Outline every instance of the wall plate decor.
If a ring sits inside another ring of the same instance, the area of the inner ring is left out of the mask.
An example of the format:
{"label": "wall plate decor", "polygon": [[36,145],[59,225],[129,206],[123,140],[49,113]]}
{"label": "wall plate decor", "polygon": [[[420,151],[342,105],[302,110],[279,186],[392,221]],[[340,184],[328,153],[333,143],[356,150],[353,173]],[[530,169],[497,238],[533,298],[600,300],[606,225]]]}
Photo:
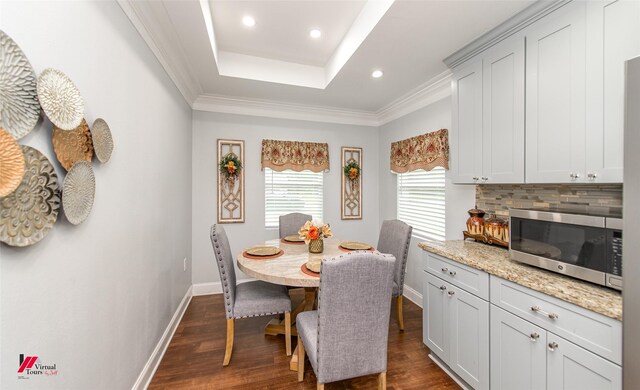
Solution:
{"label": "wall plate decor", "polygon": [[53,124],[52,137],[52,141],[55,153],[58,160],[64,169],[68,171],[76,161],[84,160],[90,162],[93,156],[93,150],[92,135],[85,119],[83,119],[80,125],[71,131],[62,130]]}
{"label": "wall plate decor", "polygon": [[37,93],[40,104],[44,112],[53,124],[63,130],[72,130],[80,126],[84,116],[84,103],[79,91],[75,85],[67,75],[60,71],[52,68],[47,68],[39,76],[37,82]]}
{"label": "wall plate decor", "polygon": [[8,196],[18,187],[21,182],[25,172],[25,162],[22,150],[18,144],[12,136],[0,127],[0,197]]}
{"label": "wall plate decor", "polygon": [[7,34],[0,30],[0,126],[3,128],[17,140],[25,136],[35,127],[40,116],[40,105],[37,98],[36,89],[36,75],[30,63],[20,48]]}
{"label": "wall plate decor", "polygon": [[95,178],[91,162],[80,160],[73,164],[66,175],[63,183],[62,200],[63,211],[68,221],[75,225],[82,223],[89,215],[93,205],[95,196]]}
{"label": "wall plate decor", "polygon": [[343,171],[341,177],[342,185],[341,200],[342,220],[358,219],[362,219],[362,174],[361,170],[362,164],[362,148],[354,147],[342,147],[341,151],[342,165]]}
{"label": "wall plate decor", "polygon": [[217,144],[217,181],[218,185],[217,200],[217,208],[218,206],[217,219],[217,223],[244,223],[244,141],[240,140],[230,140],[218,139]]}
{"label": "wall plate decor", "polygon": [[96,157],[102,163],[108,162],[111,156],[114,147],[112,135],[109,127],[106,121],[102,118],[98,118],[93,122],[92,133],[93,144]]}
{"label": "wall plate decor", "polygon": [[37,150],[28,146],[21,146],[25,158],[26,170],[22,181],[16,190],[9,195],[0,199],[0,241],[12,246],[24,247],[38,242],[46,236],[56,222],[60,206],[58,178],[52,164],[47,157]]}

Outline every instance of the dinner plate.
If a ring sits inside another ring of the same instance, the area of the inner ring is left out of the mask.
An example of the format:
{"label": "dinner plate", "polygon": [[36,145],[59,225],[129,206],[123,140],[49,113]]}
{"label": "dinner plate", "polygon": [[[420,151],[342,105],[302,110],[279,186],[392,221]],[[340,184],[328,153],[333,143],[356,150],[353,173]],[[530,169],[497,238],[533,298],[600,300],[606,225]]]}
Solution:
{"label": "dinner plate", "polygon": [[368,244],[360,242],[350,241],[345,241],[340,244],[340,246],[346,249],[353,250],[368,250],[372,248],[372,246]]}
{"label": "dinner plate", "polygon": [[306,264],[307,269],[313,272],[319,273],[321,268],[321,260],[319,259],[314,259],[316,260],[311,260],[307,262],[306,262],[305,266]]}
{"label": "dinner plate", "polygon": [[284,240],[290,242],[303,242],[304,240],[305,239],[301,239],[298,235],[292,235],[284,237]]}
{"label": "dinner plate", "polygon": [[246,252],[247,254],[255,256],[272,256],[276,255],[280,252],[280,248],[279,248],[272,246],[258,246],[250,248]]}

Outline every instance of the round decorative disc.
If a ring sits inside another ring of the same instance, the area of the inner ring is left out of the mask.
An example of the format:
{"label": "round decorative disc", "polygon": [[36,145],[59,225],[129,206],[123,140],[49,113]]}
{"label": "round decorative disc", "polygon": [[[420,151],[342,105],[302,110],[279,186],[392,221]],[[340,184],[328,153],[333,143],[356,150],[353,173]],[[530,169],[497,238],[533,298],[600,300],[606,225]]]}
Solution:
{"label": "round decorative disc", "polygon": [[0,241],[12,246],[24,247],[38,242],[46,236],[56,222],[60,206],[59,188],[57,175],[51,163],[47,157],[37,150],[28,146],[21,146],[22,151],[25,159],[26,171],[21,183],[15,191],[9,195],[0,199]]}
{"label": "round decorative disc", "polygon": [[36,75],[30,63],[18,45],[6,34],[0,30],[0,126],[3,128],[17,140],[29,133],[36,125],[40,115],[40,106],[38,102],[36,91]]}
{"label": "round decorative disc", "polygon": [[12,136],[0,127],[0,197],[7,196],[15,190],[21,182],[25,172],[25,162],[22,150]]}
{"label": "round decorative disc", "polygon": [[79,91],[69,77],[59,70],[48,68],[43,71],[38,78],[37,83],[37,95],[44,112],[54,125],[63,130],[72,130],[81,125],[84,115],[84,103]]}
{"label": "round decorative disc", "polygon": [[92,135],[95,152],[97,159],[102,163],[108,162],[111,156],[114,146],[111,132],[109,127],[105,120],[101,118],[99,118],[94,121]]}
{"label": "round decorative disc", "polygon": [[80,126],[70,131],[63,130],[54,125],[52,133],[52,141],[55,153],[58,160],[65,170],[69,170],[75,162],[82,160],[90,162],[93,156],[93,149],[92,136],[87,122],[83,119]]}
{"label": "round decorative disc", "polygon": [[95,196],[95,178],[91,163],[83,160],[75,163],[68,172],[63,183],[62,199],[63,209],[66,217],[70,223],[77,225],[81,223],[87,218],[91,211]]}

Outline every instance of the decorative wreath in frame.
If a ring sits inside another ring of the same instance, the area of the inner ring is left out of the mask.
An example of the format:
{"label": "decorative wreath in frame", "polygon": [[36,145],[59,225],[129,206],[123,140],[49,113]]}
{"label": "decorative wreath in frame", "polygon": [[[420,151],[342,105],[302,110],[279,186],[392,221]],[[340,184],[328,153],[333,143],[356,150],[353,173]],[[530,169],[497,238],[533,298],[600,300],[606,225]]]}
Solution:
{"label": "decorative wreath in frame", "polygon": [[357,181],[360,176],[361,172],[361,168],[357,162],[352,160],[347,164],[343,167],[344,175],[350,182],[352,190],[354,189]]}
{"label": "decorative wreath in frame", "polygon": [[219,169],[221,176],[229,187],[229,188],[233,188],[238,177],[240,173],[243,168],[242,163],[236,155],[229,153],[220,160],[219,165]]}

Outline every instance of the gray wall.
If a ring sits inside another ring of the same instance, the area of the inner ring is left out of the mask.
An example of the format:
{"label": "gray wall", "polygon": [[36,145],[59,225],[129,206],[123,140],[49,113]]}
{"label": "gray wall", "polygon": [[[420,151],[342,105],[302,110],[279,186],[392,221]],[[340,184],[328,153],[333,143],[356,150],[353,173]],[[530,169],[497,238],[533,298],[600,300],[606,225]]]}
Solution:
{"label": "gray wall", "polygon": [[[245,224],[224,224],[229,237],[232,251],[236,253],[258,242],[278,237],[278,229],[265,229],[264,178],[260,163],[261,145],[262,139],[296,140],[314,142],[325,142],[329,143],[330,171],[324,174],[324,221],[331,224],[335,237],[377,243],[379,224],[378,179],[378,133],[376,127],[371,127],[331,124],[193,111],[193,213],[192,226],[193,284],[215,284],[220,281],[215,263],[209,235],[210,226],[216,222],[216,174],[217,162],[216,139],[227,138],[245,140]],[[362,178],[363,182],[363,220],[341,220],[340,196],[341,186],[341,146],[357,146],[363,148]],[[238,270],[238,278],[247,278]]]}
{"label": "gray wall", "polygon": [[[190,257],[191,179],[191,110],[116,2],[2,2],[0,6],[1,28],[19,44],[38,73],[48,67],[60,69],[70,76],[83,95],[89,124],[97,117],[106,118],[116,142],[111,161],[104,165],[94,162],[97,190],[92,213],[82,225],[73,226],[61,215],[46,239],[31,247],[12,248],[0,243],[1,312],[1,389],[124,389],[131,388],[191,284],[191,270],[183,271],[183,258]],[[32,377],[28,380],[17,380],[18,357],[20,353],[40,356],[40,363],[57,365],[60,375],[53,377]],[[36,147],[54,162],[60,179],[64,178],[64,172],[55,159],[50,140],[51,124],[45,121],[19,143]]]}
{"label": "gray wall", "polygon": [[[430,105],[386,124],[380,128],[380,137],[379,166],[380,176],[379,180],[380,194],[380,224],[383,220],[397,218],[397,181],[396,174],[390,172],[390,146],[392,142],[444,128],[451,129],[451,103],[449,98],[445,98]],[[466,211],[474,206],[475,186],[471,185],[453,185],[446,172],[446,239],[462,239],[462,230],[464,230],[465,222],[468,217]],[[405,284],[415,290],[418,294],[422,294],[422,250],[416,246],[420,239],[413,238],[410,247]]]}

